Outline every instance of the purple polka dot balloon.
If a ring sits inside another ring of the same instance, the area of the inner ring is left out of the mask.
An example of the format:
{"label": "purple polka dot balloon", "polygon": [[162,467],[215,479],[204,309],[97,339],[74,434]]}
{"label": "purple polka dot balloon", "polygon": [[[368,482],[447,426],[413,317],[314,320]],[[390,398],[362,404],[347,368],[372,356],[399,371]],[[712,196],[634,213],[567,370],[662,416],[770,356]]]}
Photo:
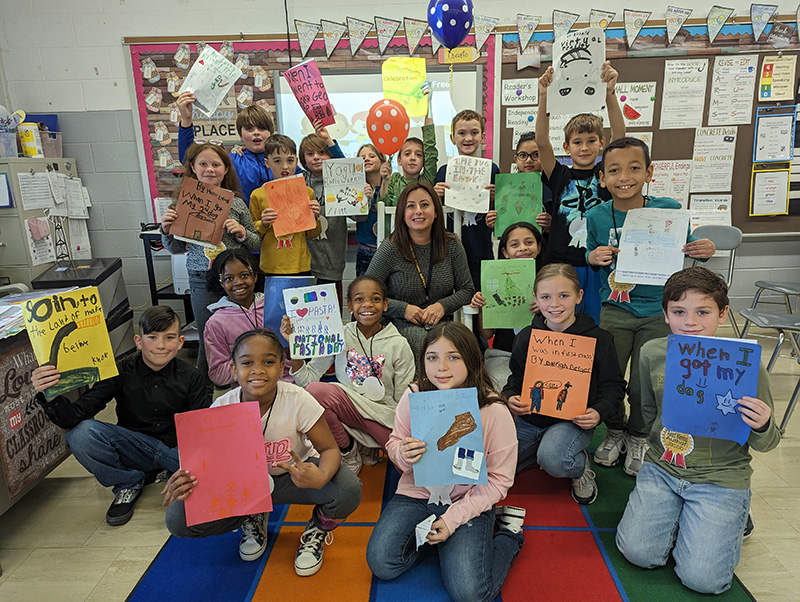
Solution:
{"label": "purple polka dot balloon", "polygon": [[473,24],[473,0],[431,0],[428,6],[428,21],[432,34],[442,43],[445,48],[452,49],[458,47],[464,40],[468,34]]}

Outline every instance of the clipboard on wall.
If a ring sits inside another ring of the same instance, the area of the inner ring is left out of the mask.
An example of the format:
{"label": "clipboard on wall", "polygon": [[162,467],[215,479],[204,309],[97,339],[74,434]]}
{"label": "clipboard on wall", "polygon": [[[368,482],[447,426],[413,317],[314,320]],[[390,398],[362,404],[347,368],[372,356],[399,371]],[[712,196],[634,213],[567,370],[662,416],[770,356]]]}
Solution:
{"label": "clipboard on wall", "polygon": [[795,126],[797,105],[786,105],[773,107],[758,107],[756,115],[755,132],[753,146],[753,163],[776,162],[792,161],[795,143]]}
{"label": "clipboard on wall", "polygon": [[750,204],[749,216],[764,216],[789,215],[789,195],[791,162],[783,163],[761,163],[753,165],[751,177]]}

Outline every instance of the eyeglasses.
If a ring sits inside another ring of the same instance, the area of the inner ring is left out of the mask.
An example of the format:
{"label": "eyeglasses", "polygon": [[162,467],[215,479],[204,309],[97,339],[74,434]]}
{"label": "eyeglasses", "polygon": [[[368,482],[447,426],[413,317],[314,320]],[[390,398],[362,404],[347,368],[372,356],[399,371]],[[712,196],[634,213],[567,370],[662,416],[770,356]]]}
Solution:
{"label": "eyeglasses", "polygon": [[234,282],[237,278],[240,280],[250,280],[254,278],[254,274],[251,272],[244,272],[236,276],[232,276],[220,277],[220,282],[224,284],[230,284]]}
{"label": "eyeglasses", "polygon": [[528,159],[535,160],[539,159],[539,151],[534,151],[533,153],[521,152],[516,152],[516,157],[523,161],[527,161]]}
{"label": "eyeglasses", "polygon": [[220,140],[195,139],[195,143],[198,144],[211,144],[217,146],[224,146],[224,142]]}

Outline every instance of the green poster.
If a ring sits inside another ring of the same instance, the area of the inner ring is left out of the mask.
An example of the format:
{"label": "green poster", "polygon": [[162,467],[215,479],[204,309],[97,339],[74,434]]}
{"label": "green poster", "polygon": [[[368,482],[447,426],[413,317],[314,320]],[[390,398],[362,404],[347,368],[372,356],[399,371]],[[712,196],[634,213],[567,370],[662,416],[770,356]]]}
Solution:
{"label": "green poster", "polygon": [[542,212],[542,187],[541,174],[537,172],[530,173],[498,174],[495,180],[495,207],[497,211],[497,217],[494,227],[495,236],[500,237],[508,226],[517,222],[528,222],[536,226],[536,216]]}
{"label": "green poster", "polygon": [[482,322],[484,328],[522,328],[531,323],[530,304],[533,299],[533,288],[536,271],[535,259],[514,259],[512,260],[485,260],[481,262],[481,291],[486,303],[482,310]]}

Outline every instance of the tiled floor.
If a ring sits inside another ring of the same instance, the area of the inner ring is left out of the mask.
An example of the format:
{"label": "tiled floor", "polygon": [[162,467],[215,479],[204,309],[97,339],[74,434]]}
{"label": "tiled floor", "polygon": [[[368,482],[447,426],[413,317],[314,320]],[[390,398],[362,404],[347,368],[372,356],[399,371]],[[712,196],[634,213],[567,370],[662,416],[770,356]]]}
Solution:
{"label": "tiled floor", "polygon": [[[133,519],[126,526],[113,528],[104,523],[105,512],[112,499],[110,491],[98,485],[71,457],[54,471],[47,479],[0,518],[0,561],[3,571],[0,581],[0,600],[34,602],[106,602],[125,599],[167,538],[158,484],[148,486],[139,502]],[[768,454],[755,454],[752,510],[757,529],[744,544],[737,574],[759,602],[783,602],[797,599],[800,591],[800,414],[799,410],[779,447]],[[794,359],[780,358],[772,373],[772,388],[778,417],[782,417],[789,398],[800,375],[800,367]],[[762,339],[765,350],[771,352],[775,340]],[[109,408],[99,417],[113,420],[113,411]]]}

